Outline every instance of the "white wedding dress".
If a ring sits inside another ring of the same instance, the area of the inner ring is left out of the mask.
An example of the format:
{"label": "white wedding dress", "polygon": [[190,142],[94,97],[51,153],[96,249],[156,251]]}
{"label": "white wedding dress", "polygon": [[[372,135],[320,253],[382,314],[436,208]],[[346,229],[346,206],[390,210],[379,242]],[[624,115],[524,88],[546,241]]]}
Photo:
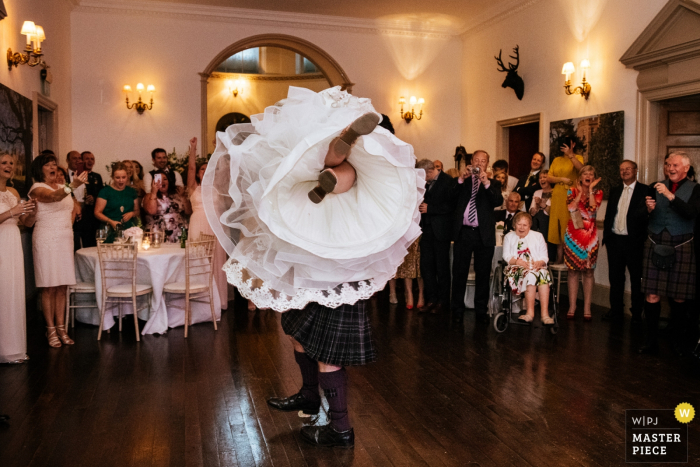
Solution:
{"label": "white wedding dress", "polygon": [[331,140],[358,117],[374,110],[369,99],[357,98],[335,87],[318,93],[302,88],[290,87],[287,99],[251,117],[252,123],[232,125],[224,132],[217,133],[217,147],[209,163],[202,185],[202,195],[208,220],[230,258],[224,267],[229,281],[260,308],[271,308],[277,311],[302,308],[310,301],[333,307],[368,298],[393,277],[411,245],[420,235],[418,207],[424,195],[425,171],[415,169],[414,149],[381,127],[358,139],[347,159],[357,171],[357,181],[349,192],[329,195],[318,205],[309,201],[308,192],[316,185]]}
{"label": "white wedding dress", "polygon": [[[19,219],[10,217],[0,224],[0,272],[3,277],[0,281],[0,363],[15,362],[26,359],[26,315],[25,304],[24,259],[20,233],[17,223]],[[18,204],[17,198],[9,191],[0,192],[0,213],[6,212]]]}

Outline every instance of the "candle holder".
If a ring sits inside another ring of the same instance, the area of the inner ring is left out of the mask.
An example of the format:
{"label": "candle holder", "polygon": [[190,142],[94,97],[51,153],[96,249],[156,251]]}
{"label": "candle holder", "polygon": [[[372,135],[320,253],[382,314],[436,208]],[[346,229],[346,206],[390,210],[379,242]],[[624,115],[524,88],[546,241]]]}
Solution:
{"label": "candle holder", "polygon": [[155,249],[156,249],[160,248],[163,241],[163,233],[161,232],[152,232],[151,235],[151,247]]}

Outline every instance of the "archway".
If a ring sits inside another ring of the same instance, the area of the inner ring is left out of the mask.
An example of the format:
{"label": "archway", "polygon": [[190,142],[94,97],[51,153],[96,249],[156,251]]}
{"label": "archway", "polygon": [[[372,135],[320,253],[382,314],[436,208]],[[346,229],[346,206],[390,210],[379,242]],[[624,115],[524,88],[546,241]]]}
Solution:
{"label": "archway", "polygon": [[315,65],[331,86],[340,86],[344,90],[351,92],[354,85],[341,67],[331,56],[311,42],[290,35],[276,34],[264,34],[249,37],[234,43],[223,50],[216,56],[212,60],[200,75],[201,91],[201,137],[203,152],[207,146],[208,136],[207,132],[208,126],[208,111],[207,107],[208,97],[208,81],[219,65],[230,56],[247,49],[258,47],[276,47],[289,50],[305,57]]}

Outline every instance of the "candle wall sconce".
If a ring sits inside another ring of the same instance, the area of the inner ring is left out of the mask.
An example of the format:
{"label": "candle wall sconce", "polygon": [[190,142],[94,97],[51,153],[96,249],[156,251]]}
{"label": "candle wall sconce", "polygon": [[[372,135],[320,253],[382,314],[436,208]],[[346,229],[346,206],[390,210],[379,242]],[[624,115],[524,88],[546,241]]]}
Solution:
{"label": "candle wall sconce", "polygon": [[37,25],[31,21],[24,21],[20,34],[26,35],[27,42],[24,53],[17,52],[13,53],[11,48],[8,48],[7,55],[8,69],[12,70],[13,66],[16,67],[23,64],[33,67],[40,65],[45,69],[49,67],[41,57],[43,55],[41,47],[41,42],[47,39],[42,27]]}
{"label": "candle wall sconce", "polygon": [[135,108],[139,114],[143,114],[144,110],[151,110],[153,106],[153,93],[155,92],[155,88],[152,84],[148,86],[146,90],[150,93],[150,104],[146,104],[146,103],[142,101],[142,93],[144,90],[144,86],[142,83],[138,83],[136,88],[139,95],[138,97],[138,101],[130,105],[128,95],[132,90],[130,85],[124,85],[123,91],[127,94],[126,101],[126,105],[128,109]]}

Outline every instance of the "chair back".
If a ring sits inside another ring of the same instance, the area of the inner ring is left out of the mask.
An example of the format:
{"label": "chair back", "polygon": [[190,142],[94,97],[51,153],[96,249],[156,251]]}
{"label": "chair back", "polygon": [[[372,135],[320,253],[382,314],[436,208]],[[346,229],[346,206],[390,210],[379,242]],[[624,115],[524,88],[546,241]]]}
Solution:
{"label": "chair back", "polygon": [[216,240],[216,239],[215,235],[213,235],[202,233],[200,231],[200,234],[197,240],[198,241]]}
{"label": "chair back", "polygon": [[[186,275],[186,290],[190,291],[190,284],[194,282],[201,284],[206,283],[211,289],[213,280],[213,259],[215,240],[213,236],[207,235],[212,238],[206,240],[186,241],[185,263]],[[200,234],[200,239],[204,236]]]}
{"label": "chair back", "polygon": [[102,288],[105,293],[108,288],[108,281],[119,281],[119,285],[131,283],[132,287],[132,291],[136,291],[136,271],[138,247],[137,243],[115,244],[97,243],[98,255],[99,259],[102,283]]}

